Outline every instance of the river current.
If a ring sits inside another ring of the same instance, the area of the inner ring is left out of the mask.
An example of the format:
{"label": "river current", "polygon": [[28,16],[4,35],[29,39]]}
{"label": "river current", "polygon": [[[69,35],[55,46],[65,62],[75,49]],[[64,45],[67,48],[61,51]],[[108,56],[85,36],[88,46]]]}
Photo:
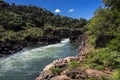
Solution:
{"label": "river current", "polygon": [[53,60],[61,58],[64,58],[68,56],[76,56],[78,52],[78,48],[75,45],[71,44],[70,45],[69,39],[65,39],[60,42],[62,43],[60,43],[49,45],[42,47],[36,47],[28,48],[21,50],[21,51],[9,56],[0,58],[0,80],[35,80],[35,79],[47,64],[50,64]]}

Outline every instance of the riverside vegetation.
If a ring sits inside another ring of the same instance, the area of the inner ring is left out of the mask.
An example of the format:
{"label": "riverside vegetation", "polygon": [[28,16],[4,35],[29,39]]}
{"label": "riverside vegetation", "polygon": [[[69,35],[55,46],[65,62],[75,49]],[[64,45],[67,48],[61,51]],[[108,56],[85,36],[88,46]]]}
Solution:
{"label": "riverside vegetation", "polygon": [[[94,15],[83,28],[84,32],[85,33],[79,36],[81,37],[77,40],[81,43],[80,45],[80,51],[78,58],[80,59],[76,60],[73,60],[69,61],[67,67],[63,65],[62,68],[57,66],[50,69],[52,73],[53,73],[55,77],[50,78],[50,80],[60,80],[58,79],[65,80],[120,80],[120,0],[102,0],[103,4],[104,2],[104,7],[101,7],[96,10],[94,14]],[[86,35],[89,37],[85,38],[85,36]],[[82,45],[84,46],[81,47],[81,45]],[[82,43],[83,41],[85,43]],[[60,62],[59,64],[61,64]],[[37,79],[39,80],[39,78]],[[40,80],[42,80],[41,78]],[[82,39],[84,40],[81,40]]]}
{"label": "riverside vegetation", "polygon": [[31,4],[28,6],[21,5],[17,5],[14,3],[9,4],[5,2],[2,0],[0,0],[0,56],[4,56],[7,55],[12,54],[24,48],[24,47],[37,46],[41,46],[49,44],[58,43],[63,38],[67,38],[71,36],[71,39],[73,39],[78,36],[81,32],[79,28],[86,24],[87,22],[88,21],[80,17],[80,20],[67,17],[59,15],[60,14],[55,15],[51,12],[45,9],[40,8],[32,5]]}
{"label": "riverside vegetation", "polygon": [[[103,0],[104,6],[97,9],[94,14],[94,17],[92,18],[88,21],[84,19],[80,19],[80,20],[70,18],[58,15],[54,15],[54,14],[44,9],[38,8],[34,6],[31,5],[27,6],[20,5],[16,5],[13,3],[10,5],[2,1],[0,1],[0,40],[0,51],[4,53],[1,54],[7,53],[2,51],[8,51],[5,49],[9,49],[10,48],[5,48],[10,46],[12,45],[8,44],[4,47],[5,43],[15,43],[17,44],[16,41],[21,43],[23,46],[23,42],[27,41],[27,43],[34,41],[39,41],[36,39],[40,39],[44,40],[49,37],[47,36],[52,36],[56,38],[51,39],[59,42],[59,38],[56,34],[56,32],[63,30],[76,29],[72,32],[78,32],[76,31],[82,30],[88,37],[83,40],[84,42],[84,48],[82,47],[79,58],[80,59],[68,61],[70,62],[66,64],[62,68],[58,66],[57,67],[53,67],[49,70],[51,70],[50,75],[52,75],[48,78],[54,78],[50,80],[57,80],[58,76],[65,75],[61,78],[65,77],[69,80],[119,80],[120,78],[120,0]],[[79,43],[79,40],[83,39],[80,37],[78,41]],[[45,39],[39,37],[44,37],[45,35]],[[67,37],[69,36],[65,36],[63,37]],[[84,37],[86,36],[81,36]]]}

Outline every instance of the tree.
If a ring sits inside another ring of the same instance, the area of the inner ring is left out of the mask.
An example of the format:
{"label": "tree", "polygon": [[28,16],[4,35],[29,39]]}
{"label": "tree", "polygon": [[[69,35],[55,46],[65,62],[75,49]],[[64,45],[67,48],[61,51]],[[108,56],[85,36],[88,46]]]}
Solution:
{"label": "tree", "polygon": [[80,18],[80,19],[76,24],[75,26],[78,28],[82,28],[87,24],[87,20],[83,18]]}

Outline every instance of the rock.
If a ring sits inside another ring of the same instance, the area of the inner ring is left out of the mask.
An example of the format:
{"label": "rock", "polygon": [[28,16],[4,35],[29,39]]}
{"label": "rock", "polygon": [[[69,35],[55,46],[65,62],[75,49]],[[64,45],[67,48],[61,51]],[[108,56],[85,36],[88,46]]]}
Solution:
{"label": "rock", "polygon": [[62,40],[58,37],[56,36],[47,36],[47,39],[46,37],[48,44],[53,44],[58,43]]}
{"label": "rock", "polygon": [[62,75],[60,76],[56,76],[50,79],[51,80],[71,80],[67,77]]}
{"label": "rock", "polygon": [[102,80],[100,79],[105,76],[109,77],[110,76],[102,71],[91,69],[87,69],[86,72],[88,76],[89,77],[93,77],[97,79],[98,79]]}
{"label": "rock", "polygon": [[50,70],[50,68],[56,66],[52,63],[46,66],[45,67],[43,70],[44,71]]}
{"label": "rock", "polygon": [[47,70],[40,73],[42,74],[38,75],[40,76],[35,79],[37,80],[48,80],[55,75],[53,74],[52,73],[50,70]]}
{"label": "rock", "polygon": [[70,29],[70,42],[73,43],[77,43],[77,42],[79,35],[83,34],[82,33],[80,30],[76,30],[72,29],[71,31]]}
{"label": "rock", "polygon": [[59,36],[61,38],[68,38],[70,33],[70,30],[68,29],[57,29],[53,31],[52,34],[52,35],[57,36]]}
{"label": "rock", "polygon": [[86,79],[87,78],[87,74],[85,72],[78,70],[69,70],[71,71],[66,71],[66,73],[65,73],[67,77],[70,77],[72,79]]}
{"label": "rock", "polygon": [[0,57],[7,55],[9,55],[17,52],[21,50],[26,47],[30,47],[37,46],[35,47],[40,46],[45,46],[45,45],[58,43],[62,40],[58,37],[54,36],[44,36],[36,38],[34,37],[28,36],[24,38],[26,39],[24,40],[12,40],[0,41],[0,50],[1,54],[0,52]]}

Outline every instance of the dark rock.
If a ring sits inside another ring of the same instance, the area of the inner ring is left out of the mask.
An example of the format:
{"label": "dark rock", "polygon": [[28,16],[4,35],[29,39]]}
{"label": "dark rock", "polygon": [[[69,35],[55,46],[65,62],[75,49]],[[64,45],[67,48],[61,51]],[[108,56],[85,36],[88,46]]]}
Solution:
{"label": "dark rock", "polygon": [[70,30],[70,39],[71,43],[76,43],[78,39],[79,35],[84,34],[79,30]]}
{"label": "dark rock", "polygon": [[55,36],[47,36],[47,40],[48,44],[52,44],[60,42],[61,40],[59,37]]}
{"label": "dark rock", "polygon": [[30,47],[37,46],[35,47],[40,46],[42,46],[50,44],[54,44],[59,42],[62,40],[58,37],[54,36],[45,36],[36,38],[34,37],[28,36],[25,38],[26,39],[22,41],[21,39],[21,41],[17,40],[7,40],[3,42],[1,40],[0,45],[0,53],[1,51],[0,56],[1,57],[5,55],[9,55],[17,52],[21,50],[26,47]]}
{"label": "dark rock", "polygon": [[67,38],[71,35],[68,34],[70,34],[70,30],[68,29],[56,29],[58,30],[54,30],[52,33],[52,35],[57,36],[59,36],[61,38]]}

